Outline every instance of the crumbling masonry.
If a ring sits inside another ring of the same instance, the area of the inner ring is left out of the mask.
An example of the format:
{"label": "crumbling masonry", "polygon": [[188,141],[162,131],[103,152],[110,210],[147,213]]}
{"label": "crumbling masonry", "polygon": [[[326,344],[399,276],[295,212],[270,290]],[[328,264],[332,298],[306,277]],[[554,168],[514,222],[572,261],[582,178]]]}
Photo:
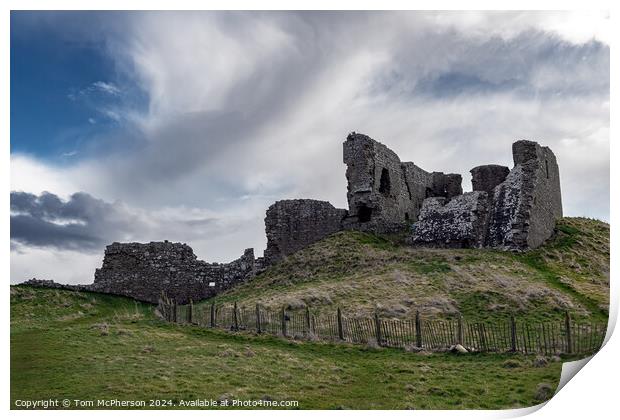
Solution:
{"label": "crumbling masonry", "polygon": [[[253,249],[247,249],[239,259],[227,264],[208,263],[198,260],[190,247],[184,244],[164,242],[112,244],[106,248],[102,267],[95,272],[95,283],[88,285],[70,287],[128,296],[150,302],[156,302],[162,291],[179,303],[208,298],[252,278],[257,272],[337,231],[351,229],[379,233],[409,231],[408,241],[415,246],[448,247],[489,247],[506,250],[522,250],[538,247],[553,234],[556,219],[563,217],[558,166],[552,150],[531,141],[521,140],[513,144],[514,166],[512,170],[498,165],[479,166],[471,170],[473,191],[462,194],[461,175],[425,171],[411,162],[402,162],[394,152],[384,145],[363,134],[351,133],[343,144],[343,159],[346,166],[348,210],[336,208],[328,202],[306,199],[277,201],[267,210],[265,220],[267,244],[263,257],[254,259]],[[32,284],[50,285],[45,281],[33,280]]]}
{"label": "crumbling masonry", "polygon": [[265,220],[265,227],[267,239],[267,247],[264,252],[264,264],[268,265],[276,262],[284,257],[302,249],[311,244],[325,237],[342,229],[342,223],[347,214],[346,210],[336,208],[328,202],[308,199],[299,199],[297,200],[284,200],[276,202],[267,209]]}
{"label": "crumbling masonry", "polygon": [[556,219],[562,217],[562,208],[558,165],[555,156],[549,148],[540,146],[535,142],[522,140],[513,143],[513,157],[515,166],[512,170],[496,165],[480,166],[471,170],[474,191],[448,199],[435,197],[425,200],[418,221],[412,227],[411,243],[416,244],[449,247],[490,247],[507,250],[522,250],[538,247],[553,234]]}
{"label": "crumbling masonry", "polygon": [[89,290],[132,297],[139,300],[156,303],[162,291],[180,303],[187,303],[191,299],[196,301],[208,298],[251,278],[254,272],[254,256],[253,249],[247,249],[239,259],[227,264],[207,263],[196,258],[191,247],[185,244],[165,242],[137,243],[114,243],[106,247],[102,268],[95,270],[95,280]]}
{"label": "crumbling masonry", "polygon": [[401,162],[398,156],[389,148],[365,135],[352,133],[344,143],[344,162],[347,166],[346,175],[348,181],[347,194],[349,213],[342,226],[347,229],[354,229],[378,233],[384,233],[401,231],[417,220],[424,200],[430,197],[443,197],[448,200],[462,193],[461,176],[457,174],[445,174],[441,172],[427,172],[411,162]]}

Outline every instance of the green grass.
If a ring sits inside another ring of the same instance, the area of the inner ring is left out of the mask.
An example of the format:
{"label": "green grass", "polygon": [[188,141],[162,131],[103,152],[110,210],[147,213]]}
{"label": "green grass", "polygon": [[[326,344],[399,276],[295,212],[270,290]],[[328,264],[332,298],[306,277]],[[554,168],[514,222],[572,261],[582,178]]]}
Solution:
{"label": "green grass", "polygon": [[[230,333],[164,323],[155,317],[153,307],[124,298],[95,294],[11,286],[11,395],[13,407],[16,399],[98,399],[145,400],[240,399],[297,400],[301,409],[322,408],[448,409],[525,407],[538,403],[537,392],[549,384],[555,390],[562,366],[557,360],[536,368],[532,357],[496,354],[464,355],[410,353],[394,349],[377,349],[313,342],[291,342],[274,337]],[[558,223],[556,235],[538,250],[522,253],[475,249],[453,250],[404,247],[402,235],[377,236],[359,232],[340,232],[289,257],[248,282],[214,299],[218,302],[238,302],[241,307],[260,303],[270,308],[311,306],[315,311],[333,311],[340,306],[346,315],[366,314],[378,310],[383,318],[409,318],[418,310],[426,317],[451,317],[460,312],[469,321],[492,320],[514,314],[522,321],[549,321],[561,319],[567,309],[577,321],[605,321],[609,313],[609,224],[582,218],[565,218]]]}
{"label": "green grass", "polygon": [[443,260],[430,260],[425,262],[414,261],[411,263],[411,267],[416,273],[421,274],[442,273],[446,273],[452,270],[449,264]]}
{"label": "green grass", "polygon": [[581,218],[564,218],[558,222],[556,234],[539,249],[523,253],[507,252],[485,249],[425,249],[406,246],[401,235],[380,236],[354,231],[339,232],[287,258],[266,270],[254,279],[201,304],[236,302],[242,307],[253,307],[257,302],[272,309],[282,308],[297,309],[309,306],[316,312],[326,311],[333,314],[338,306],[348,315],[366,315],[378,310],[382,316],[390,318],[412,318],[417,310],[426,317],[452,317],[459,313],[470,321],[505,319],[512,314],[524,321],[535,322],[560,321],[567,310],[579,322],[605,322],[608,316],[609,294],[609,225],[596,220]]}
{"label": "green grass", "polygon": [[531,357],[511,355],[467,355],[407,353],[401,350],[377,349],[309,342],[290,342],[275,337],[236,334],[165,323],[155,318],[153,306],[136,303],[129,299],[96,294],[33,288],[19,286],[11,288],[11,398],[14,409],[15,400],[60,398],[88,400],[105,399],[137,400],[164,399],[177,403],[182,400],[231,398],[250,399],[298,400],[300,409],[405,409],[494,409],[529,406],[539,403],[535,395],[540,384],[549,383],[554,390],[560,378],[561,362],[553,361],[542,367],[535,367]]}
{"label": "green grass", "polygon": [[541,252],[534,251],[522,256],[522,261],[539,272],[541,276],[547,284],[569,296],[580,305],[588,310],[589,318],[600,321],[607,321],[608,315],[608,309],[603,307],[596,299],[580,292],[568,283],[563,282],[560,274],[554,270],[545,260]]}
{"label": "green grass", "polygon": [[[558,232],[550,246],[527,252],[521,256],[521,261],[539,272],[546,283],[569,296],[587,310],[591,318],[598,321],[606,321],[608,317],[609,281],[609,226],[603,223],[583,218],[566,218],[557,227]],[[588,288],[588,284],[596,285],[601,286]],[[603,259],[603,264],[596,261]]]}

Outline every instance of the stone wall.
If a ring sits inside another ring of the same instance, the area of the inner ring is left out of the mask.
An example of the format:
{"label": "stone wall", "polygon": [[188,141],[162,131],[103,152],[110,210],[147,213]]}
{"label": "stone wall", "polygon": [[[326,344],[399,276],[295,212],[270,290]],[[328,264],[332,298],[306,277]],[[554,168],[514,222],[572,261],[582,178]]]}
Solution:
{"label": "stone wall", "polygon": [[265,228],[267,239],[267,247],[264,252],[264,261],[259,262],[261,266],[269,265],[329,235],[342,229],[342,222],[347,214],[347,210],[334,208],[329,202],[309,199],[279,200],[268,208],[265,219]]}
{"label": "stone wall", "polygon": [[497,165],[481,165],[470,170],[472,177],[472,183],[473,191],[484,191],[490,194],[492,194],[495,187],[503,182],[504,182],[510,171],[508,167]]}
{"label": "stone wall", "polygon": [[349,207],[349,214],[344,224],[344,228],[380,233],[402,231],[417,219],[424,199],[430,197],[444,197],[449,199],[462,193],[461,176],[457,174],[446,174],[439,172],[428,173],[411,162],[401,162],[397,154],[384,145],[363,134],[351,133],[343,145],[343,161],[347,166],[346,175],[348,183],[347,196]]}
{"label": "stone wall", "polygon": [[411,243],[438,246],[491,247],[508,250],[522,250],[538,247],[553,234],[556,220],[562,216],[562,207],[558,165],[555,156],[549,148],[540,146],[536,142],[521,140],[513,144],[513,156],[515,165],[512,170],[498,165],[479,166],[471,170],[474,192],[455,197],[447,205],[437,200],[425,200],[419,222],[414,224],[411,239]]}
{"label": "stone wall", "polygon": [[89,285],[73,285],[61,284],[51,280],[32,278],[19,284],[25,286],[45,288],[60,289],[76,291],[85,291]]}
{"label": "stone wall", "polygon": [[239,259],[227,264],[207,263],[196,258],[191,247],[185,244],[166,242],[134,243],[114,243],[106,247],[102,268],[95,270],[95,280],[89,290],[131,297],[143,301],[156,303],[162,291],[180,304],[186,303],[191,299],[196,301],[210,297],[250,278],[254,270],[254,255],[252,249],[247,249]]}
{"label": "stone wall", "polygon": [[488,193],[481,191],[474,191],[455,197],[447,203],[445,198],[430,198],[425,200],[420,215],[420,221],[414,225],[413,234],[413,243],[451,248],[463,248],[478,247],[484,244],[488,221],[488,210],[489,204]]}
{"label": "stone wall", "polygon": [[541,147],[537,142],[522,140],[513,144],[514,167],[507,176],[506,180],[494,189],[493,206],[491,210],[491,217],[487,245],[504,249],[519,249],[536,248],[552,235],[556,220],[562,217],[562,205],[559,174],[559,169],[554,153],[547,147]]}

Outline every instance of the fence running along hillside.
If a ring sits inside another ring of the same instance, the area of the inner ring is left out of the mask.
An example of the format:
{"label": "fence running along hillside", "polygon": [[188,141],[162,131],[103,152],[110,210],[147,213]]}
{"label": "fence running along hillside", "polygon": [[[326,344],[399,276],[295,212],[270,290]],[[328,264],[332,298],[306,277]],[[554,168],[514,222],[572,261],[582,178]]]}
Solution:
{"label": "fence running along hillside", "polygon": [[383,347],[418,349],[430,351],[446,351],[457,343],[470,350],[484,352],[516,352],[545,355],[568,354],[575,355],[595,353],[602,345],[608,327],[602,323],[578,323],[573,320],[567,311],[563,321],[535,323],[521,321],[512,316],[508,319],[489,322],[469,322],[460,317],[454,320],[424,319],[418,311],[414,319],[383,319],[376,313],[370,317],[347,317],[339,309],[333,314],[312,314],[308,307],[303,311],[269,310],[258,305],[254,308],[239,308],[237,304],[225,305],[196,306],[191,303],[187,305],[178,305],[173,301],[162,295],[158,308],[164,319],[170,322],[196,325],[208,328],[218,328],[233,331],[244,331],[282,336],[290,338],[346,342],[356,344],[376,344]]}

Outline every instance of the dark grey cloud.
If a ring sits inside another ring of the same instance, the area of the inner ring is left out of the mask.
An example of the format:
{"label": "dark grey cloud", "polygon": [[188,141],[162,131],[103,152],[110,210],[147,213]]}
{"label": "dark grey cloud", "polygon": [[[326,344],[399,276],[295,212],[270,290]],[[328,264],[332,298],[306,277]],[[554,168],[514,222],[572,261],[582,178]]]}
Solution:
{"label": "dark grey cloud", "polygon": [[87,253],[101,253],[105,245],[112,242],[166,240],[185,242],[193,239],[234,233],[242,229],[242,222],[234,218],[224,221],[220,215],[189,208],[180,208],[151,212],[131,208],[120,202],[110,203],[83,192],[73,193],[68,200],[63,200],[53,193],[44,192],[39,195],[14,190],[11,194],[10,238],[13,249],[19,249],[25,247],[50,248],[57,250],[69,250]]}
{"label": "dark grey cloud", "polygon": [[[463,33],[450,31],[445,33],[435,34],[422,44],[418,41],[412,45],[403,44],[396,47],[393,64],[378,75],[373,89],[398,95],[425,96],[438,99],[453,97],[459,95],[489,95],[499,93],[510,93],[531,98],[544,99],[555,95],[578,96],[609,95],[609,67],[610,63],[609,46],[595,40],[580,44],[570,43],[554,34],[542,31],[532,31],[507,39],[498,36],[480,39],[472,38]],[[438,50],[445,59],[429,63],[423,59],[423,54],[432,54]]]}
{"label": "dark grey cloud", "polygon": [[95,198],[88,194],[81,192],[73,194],[67,201],[63,201],[53,193],[45,192],[38,196],[30,193],[13,191],[11,195],[11,215],[10,219],[11,239],[19,244],[41,247],[52,247],[62,249],[90,250],[99,249],[105,244],[125,236],[125,233],[132,230],[132,226],[135,222],[130,215],[111,204]]}

